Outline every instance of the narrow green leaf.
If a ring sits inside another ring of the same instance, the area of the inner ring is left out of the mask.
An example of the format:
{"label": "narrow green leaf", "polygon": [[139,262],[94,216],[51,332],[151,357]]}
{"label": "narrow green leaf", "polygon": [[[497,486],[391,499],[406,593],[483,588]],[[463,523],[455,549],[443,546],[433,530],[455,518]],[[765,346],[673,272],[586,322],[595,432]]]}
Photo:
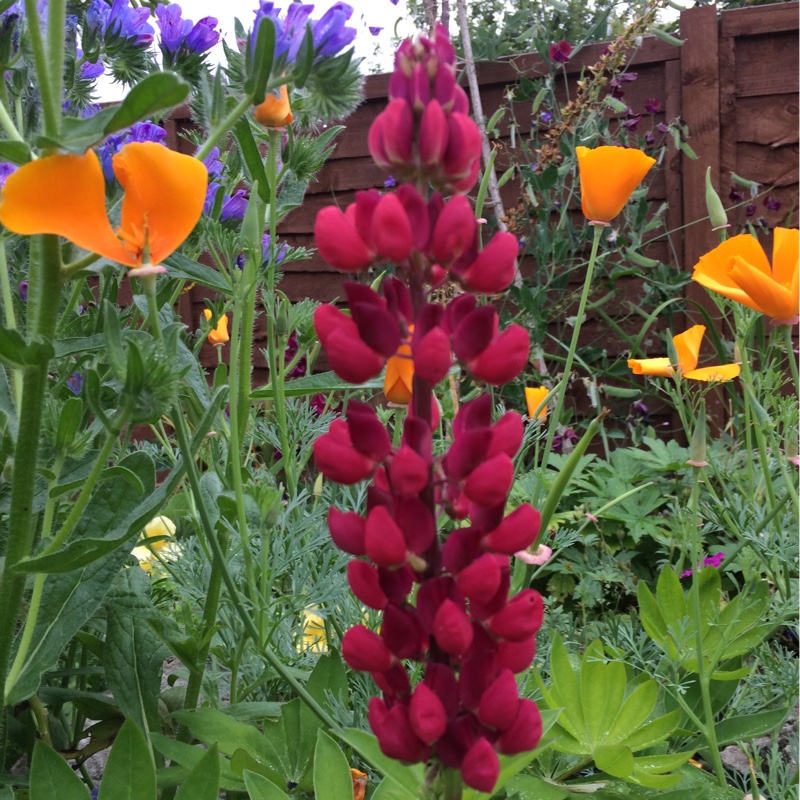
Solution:
{"label": "narrow green leaf", "polygon": [[566,787],[558,786],[531,775],[519,775],[509,782],[506,788],[510,797],[518,796],[518,800],[563,800],[570,797],[570,791]]}
{"label": "narrow green leaf", "polygon": [[615,745],[613,746],[602,746],[593,751],[593,755],[596,766],[602,771],[619,778],[626,779],[634,772],[634,758],[630,749],[621,745]]}
{"label": "narrow green leaf", "polygon": [[654,755],[638,756],[634,760],[636,770],[655,774],[669,772],[677,769],[691,758],[695,751],[690,750],[682,752],[662,755]]}
{"label": "narrow green leaf", "polygon": [[581,701],[588,740],[593,746],[604,743],[610,726],[618,714],[623,702],[627,681],[624,664],[617,662],[604,663],[605,657],[600,640],[595,640],[589,646],[584,654],[581,670],[580,687]]}
{"label": "narrow green leaf", "polygon": [[233,134],[241,155],[246,174],[252,184],[258,183],[258,195],[264,203],[269,203],[269,184],[265,171],[263,159],[254,138],[249,118],[245,116],[240,119],[233,128]]}
{"label": "narrow green leaf", "polygon": [[[353,391],[361,389],[381,389],[383,385],[383,377],[377,377],[362,384],[356,385],[348,383],[339,378],[332,372],[324,372],[311,375],[287,382],[285,388],[285,397],[314,395],[320,393],[325,394],[335,391]],[[273,390],[270,386],[255,389],[252,394],[252,399],[265,399],[273,397]]]}
{"label": "narrow green leaf", "polygon": [[250,800],[289,800],[288,796],[279,788],[273,783],[265,777],[254,772],[244,771],[244,781],[249,794]]}
{"label": "narrow green leaf", "polygon": [[563,706],[563,710],[558,721],[579,741],[585,742],[586,734],[586,728],[581,701],[580,684],[560,635],[555,635],[552,640],[551,649],[551,666],[552,690],[557,693],[556,702]]}
{"label": "narrow green leaf", "polygon": [[678,577],[672,568],[665,566],[661,571],[658,579],[656,595],[660,612],[668,630],[675,631],[681,629],[686,613],[686,602],[684,592]]}
{"label": "narrow green leaf", "polygon": [[205,754],[183,783],[174,800],[218,800],[220,785],[220,773],[219,754],[217,746],[213,745]]}
{"label": "narrow green leaf", "polygon": [[418,768],[406,766],[399,762],[384,755],[380,750],[376,737],[372,734],[358,729],[348,728],[343,731],[339,737],[353,748],[367,761],[384,775],[390,778],[406,792],[405,796],[411,800],[415,800],[419,797],[422,785],[422,776]]}
{"label": "narrow green leaf", "polygon": [[654,745],[663,741],[670,736],[677,725],[680,718],[680,712],[675,710],[644,725],[619,742],[634,752]]}
{"label": "narrow green leaf", "polygon": [[648,635],[667,653],[674,656],[674,646],[670,647],[671,640],[657,601],[644,581],[640,579],[637,589],[640,619],[643,626]]}
{"label": "narrow green leaf", "polygon": [[625,700],[619,712],[613,721],[606,736],[605,743],[609,745],[618,744],[645,722],[652,712],[658,697],[658,683],[654,680],[648,680],[635,688]]}
{"label": "narrow green leaf", "polygon": [[[191,770],[197,767],[205,754],[205,749],[179,742],[173,738],[154,732],[150,734],[153,746],[173,764],[179,765],[185,771],[181,776],[181,780],[186,780]],[[243,780],[232,772],[228,760],[220,757],[220,789],[227,791],[244,791],[244,785]],[[171,770],[158,770],[157,777],[159,787],[174,786],[178,783],[170,775]]]}
{"label": "narrow green leaf", "polygon": [[731,744],[737,741],[748,741],[753,738],[765,735],[780,725],[788,714],[789,708],[781,708],[779,709],[738,716],[723,720],[715,726],[718,744],[721,746]]}
{"label": "narrow green leaf", "polygon": [[35,742],[30,777],[30,800],[52,800],[57,797],[61,800],[89,800],[89,794],[88,790],[80,779],[61,756],[56,753],[51,747],[38,740]]}
{"label": "narrow green leaf", "polygon": [[153,116],[159,111],[172,108],[186,100],[191,89],[191,85],[174,72],[157,72],[149,75],[132,88],[106,125],[104,131],[106,135],[130,126],[140,120]]}
{"label": "narrow green leaf", "polygon": [[253,62],[253,70],[245,85],[245,91],[251,94],[254,105],[259,105],[264,101],[266,85],[270,75],[274,58],[276,31],[274,21],[268,17],[262,17],[257,30]]}
{"label": "narrow green leaf", "polygon": [[168,268],[168,274],[170,278],[179,278],[191,281],[219,292],[226,296],[231,293],[231,288],[220,273],[214,269],[191,259],[179,253],[174,253],[163,262]]}
{"label": "narrow green leaf", "polygon": [[127,719],[118,733],[110,753],[103,776],[98,800],[156,800],[156,771],[151,751],[141,730],[131,719]]}
{"label": "narrow green leaf", "polygon": [[339,746],[320,728],[317,733],[317,739],[314,757],[314,794],[315,800],[341,800],[348,797],[353,791],[353,785],[348,762]]}
{"label": "narrow green leaf", "polygon": [[29,145],[25,141],[8,140],[0,141],[0,160],[8,161],[17,165],[22,165],[31,161],[31,150]]}

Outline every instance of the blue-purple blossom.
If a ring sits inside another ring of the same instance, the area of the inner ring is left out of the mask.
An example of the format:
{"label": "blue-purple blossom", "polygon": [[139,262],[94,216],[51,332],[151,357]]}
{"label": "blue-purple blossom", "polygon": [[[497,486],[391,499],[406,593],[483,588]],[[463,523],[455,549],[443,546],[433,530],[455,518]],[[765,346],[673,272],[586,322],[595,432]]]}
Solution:
{"label": "blue-purple blossom", "polygon": [[79,371],[75,371],[66,381],[67,386],[75,395],[79,395],[81,392],[83,384],[83,378]]}
{"label": "blue-purple blossom", "polygon": [[26,303],[28,299],[28,280],[22,280],[19,284],[18,288],[21,300]]}
{"label": "blue-purple blossom", "polygon": [[220,217],[220,221],[237,220],[243,219],[247,210],[248,200],[245,190],[238,190],[231,196],[227,196],[224,200],[221,208]]}
{"label": "blue-purple blossom", "polygon": [[190,53],[203,53],[219,42],[220,34],[215,29],[218,20],[213,17],[204,17],[195,24],[189,19],[182,19],[182,8],[175,3],[168,6],[158,5],[155,10],[158,25],[161,33],[160,42],[161,47],[164,52],[173,55],[184,49]]}
{"label": "blue-purple blossom", "polygon": [[137,46],[149,46],[153,40],[154,29],[149,24],[150,12],[149,8],[131,8],[129,0],[114,0],[110,7],[104,0],[93,0],[86,13],[85,22],[88,32],[97,34],[102,37],[128,40]]}
{"label": "blue-purple blossom", "polygon": [[539,116],[541,121],[545,124],[549,124],[553,119],[553,115],[546,111],[542,111]]}
{"label": "blue-purple blossom", "polygon": [[220,41],[220,33],[215,29],[218,23],[217,18],[209,16],[201,19],[195,24],[189,33],[186,40],[186,46],[190,53],[203,53],[215,46]]}
{"label": "blue-purple blossom", "polygon": [[383,184],[385,188],[391,188],[396,186],[396,181],[393,176],[389,175],[386,179]]}
{"label": "blue-purple blossom", "polygon": [[223,164],[219,157],[220,157],[220,151],[218,147],[214,147],[209,153],[204,160],[204,164],[206,167],[210,180],[221,177],[223,168]]}
{"label": "blue-purple blossom", "polygon": [[353,8],[344,2],[337,2],[327,10],[321,19],[312,26],[312,31],[315,48],[320,56],[334,56],[350,44],[355,37],[357,32],[355,28],[348,27],[345,23],[349,20],[353,12]]}
{"label": "blue-purple blossom", "polygon": [[18,167],[10,162],[0,162],[0,187],[4,186],[7,179],[12,173],[16,171]]}
{"label": "blue-purple blossom", "polygon": [[[270,256],[270,244],[271,238],[269,233],[265,233],[262,238],[262,265],[268,265]],[[289,248],[287,244],[283,243],[278,246],[275,255],[275,265],[280,264],[286,257]],[[237,256],[235,264],[241,270],[244,267],[245,253],[241,253]]]}
{"label": "blue-purple blossom", "polygon": [[217,193],[220,188],[221,184],[215,181],[209,181],[207,188],[206,197],[204,204],[203,213],[207,215],[211,214],[215,204]]}
{"label": "blue-purple blossom", "polygon": [[102,146],[98,148],[97,154],[100,159],[106,181],[110,183],[114,180],[114,176],[112,158],[126,144],[133,142],[154,142],[163,144],[166,138],[166,130],[160,126],[149,121],[135,123],[128,130],[118,134],[109,135]]}
{"label": "blue-purple blossom", "polygon": [[383,29],[383,27],[371,26],[368,27],[369,31],[373,36],[377,36]]}

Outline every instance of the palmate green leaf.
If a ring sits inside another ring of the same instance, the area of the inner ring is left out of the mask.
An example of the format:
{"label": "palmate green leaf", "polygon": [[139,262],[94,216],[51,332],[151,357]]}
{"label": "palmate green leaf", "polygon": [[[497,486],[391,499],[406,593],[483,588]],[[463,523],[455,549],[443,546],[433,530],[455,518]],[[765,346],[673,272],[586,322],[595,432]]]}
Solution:
{"label": "palmate green leaf", "polygon": [[551,659],[552,699],[555,706],[563,709],[558,722],[578,741],[584,741],[586,727],[581,700],[581,695],[578,677],[574,671],[567,652],[560,635],[555,635],[552,640],[550,657]]}
{"label": "palmate green leaf", "polygon": [[175,800],[218,800],[220,786],[220,771],[219,754],[217,746],[213,744],[190,773],[175,796]]}
{"label": "palmate green leaf", "polygon": [[341,800],[348,797],[353,791],[353,784],[348,761],[339,746],[322,729],[318,729],[316,745],[314,755],[314,800]]}
{"label": "palmate green leaf", "polygon": [[127,569],[119,575],[106,599],[107,628],[103,662],[108,683],[116,702],[127,717],[132,718],[144,732],[159,728],[158,703],[163,661],[170,653],[161,643],[147,619],[156,613],[150,601],[151,581],[142,569]]}
{"label": "palmate green leaf", "polygon": [[640,619],[647,634],[673,659],[677,659],[677,653],[663,617],[658,603],[647,585],[644,581],[639,581],[637,589],[637,595]]}
{"label": "palmate green leaf", "polygon": [[634,769],[634,759],[632,751],[629,748],[622,745],[610,745],[597,747],[592,754],[596,765],[600,770],[616,777],[624,779],[629,779],[633,773]]}
{"label": "palmate green leaf", "polygon": [[530,775],[518,775],[507,784],[506,789],[510,797],[516,797],[520,800],[564,800],[572,795],[567,787],[552,784],[538,777]]}
{"label": "palmate green leaf", "polygon": [[681,714],[676,710],[657,718],[633,731],[620,742],[631,748],[634,752],[654,745],[665,740],[674,730],[677,726]]}
{"label": "palmate green leaf", "polygon": [[658,684],[654,681],[646,681],[635,688],[624,701],[618,713],[608,729],[605,740],[608,745],[618,744],[625,740],[631,732],[640,728],[650,716],[655,706],[658,695]]}
{"label": "palmate green leaf", "polygon": [[30,800],[52,800],[57,797],[61,800],[89,800],[89,791],[65,760],[49,746],[40,741],[35,741],[30,777]]}
{"label": "palmate green leaf", "polygon": [[108,759],[101,784],[98,800],[156,800],[156,772],[152,754],[144,735],[140,729],[131,719],[127,719],[118,733]]}
{"label": "palmate green leaf", "polygon": [[282,775],[285,783],[294,783],[298,792],[311,792],[313,788],[313,756],[316,742],[317,732],[321,726],[321,722],[300,699],[296,698],[283,706],[280,720],[264,724],[264,737],[271,743],[274,750],[280,753],[282,748],[285,753]]}
{"label": "palmate green leaf", "polygon": [[627,684],[625,666],[620,662],[611,661],[606,663],[602,645],[598,639],[590,644],[585,653],[581,670],[581,700],[588,743],[605,742],[612,723],[617,716],[622,706]]}

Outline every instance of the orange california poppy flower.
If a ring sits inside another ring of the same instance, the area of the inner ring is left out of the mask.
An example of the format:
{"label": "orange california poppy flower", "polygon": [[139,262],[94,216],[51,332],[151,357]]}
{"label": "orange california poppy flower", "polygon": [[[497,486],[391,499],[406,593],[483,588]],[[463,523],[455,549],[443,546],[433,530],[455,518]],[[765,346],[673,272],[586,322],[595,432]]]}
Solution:
{"label": "orange california poppy flower", "polygon": [[[228,316],[224,314],[219,317],[217,327],[209,331],[207,339],[211,345],[220,345],[229,342],[228,323]],[[210,309],[206,308],[203,313],[206,321],[210,321],[213,315]]]}
{"label": "orange california poppy flower", "polygon": [[673,365],[669,358],[629,359],[627,364],[634,374],[670,377],[678,370],[683,378],[708,382],[724,382],[739,376],[741,365],[733,364],[697,368],[700,348],[706,328],[702,325],[697,325],[672,338],[678,361],[678,365]]}
{"label": "orange california poppy flower", "polygon": [[537,409],[542,406],[538,413],[537,417],[539,420],[546,418],[548,411],[547,405],[542,405],[550,391],[545,387],[525,387],[525,396],[528,412],[528,416],[533,419]]}
{"label": "orange california poppy flower", "polygon": [[354,800],[364,800],[368,781],[368,777],[367,773],[362,772],[352,767],[350,770],[353,787],[353,794]]}
{"label": "orange california poppy flower", "polygon": [[271,92],[267,92],[264,101],[260,104],[254,107],[254,117],[258,123],[266,127],[276,128],[288,126],[293,120],[293,116],[289,100],[287,87],[285,84],[279,87],[277,96]]}
{"label": "orange california poppy flower", "polygon": [[384,380],[384,394],[387,400],[398,405],[408,405],[411,400],[413,384],[414,366],[411,356],[411,346],[408,341],[399,346],[396,355],[389,358],[387,362]]}
{"label": "orange california poppy flower", "polygon": [[177,248],[191,232],[203,211],[208,177],[205,165],[193,157],[175,152],[153,141],[126,144],[113,158],[114,171],[125,192],[121,206],[120,226],[115,233],[107,216],[105,200],[105,182],[98,156],[91,150],[82,156],[60,154],[41,158],[22,166],[7,179],[0,201],[0,222],[13,232],[26,235],[55,234],[65,237],[81,248],[128,266],[150,271]]}
{"label": "orange california poppy flower", "polygon": [[603,146],[591,149],[580,146],[576,148],[579,170],[583,213],[591,223],[608,223],[620,213],[633,192],[656,161],[638,149],[609,146]]}
{"label": "orange california poppy flower", "polygon": [[798,284],[798,246],[800,234],[797,229],[775,228],[774,233],[772,267],[759,241],[748,234],[742,234],[728,239],[700,258],[694,269],[692,279],[711,290],[773,318],[776,324],[793,324],[800,313],[800,288]]}

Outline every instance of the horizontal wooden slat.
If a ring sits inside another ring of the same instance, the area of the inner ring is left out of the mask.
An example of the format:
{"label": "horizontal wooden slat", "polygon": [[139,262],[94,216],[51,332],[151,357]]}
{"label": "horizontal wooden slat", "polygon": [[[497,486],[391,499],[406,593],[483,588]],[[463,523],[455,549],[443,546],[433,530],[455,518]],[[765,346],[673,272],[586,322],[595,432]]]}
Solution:
{"label": "horizontal wooden slat", "polygon": [[[800,86],[798,75],[798,44],[796,31],[741,37],[735,41],[736,94],[737,98],[753,96],[797,93]],[[732,76],[723,76],[727,81]]]}
{"label": "horizontal wooden slat", "polygon": [[736,123],[735,128],[736,141],[747,142],[763,145],[779,146],[798,142],[798,95],[794,94],[779,94],[767,96],[737,98],[735,102]]}
{"label": "horizontal wooden slat", "polygon": [[796,2],[771,5],[767,7],[761,5],[749,8],[737,8],[734,13],[723,12],[721,16],[720,27],[721,36],[726,37],[748,36],[774,32],[798,30],[798,6]]}

